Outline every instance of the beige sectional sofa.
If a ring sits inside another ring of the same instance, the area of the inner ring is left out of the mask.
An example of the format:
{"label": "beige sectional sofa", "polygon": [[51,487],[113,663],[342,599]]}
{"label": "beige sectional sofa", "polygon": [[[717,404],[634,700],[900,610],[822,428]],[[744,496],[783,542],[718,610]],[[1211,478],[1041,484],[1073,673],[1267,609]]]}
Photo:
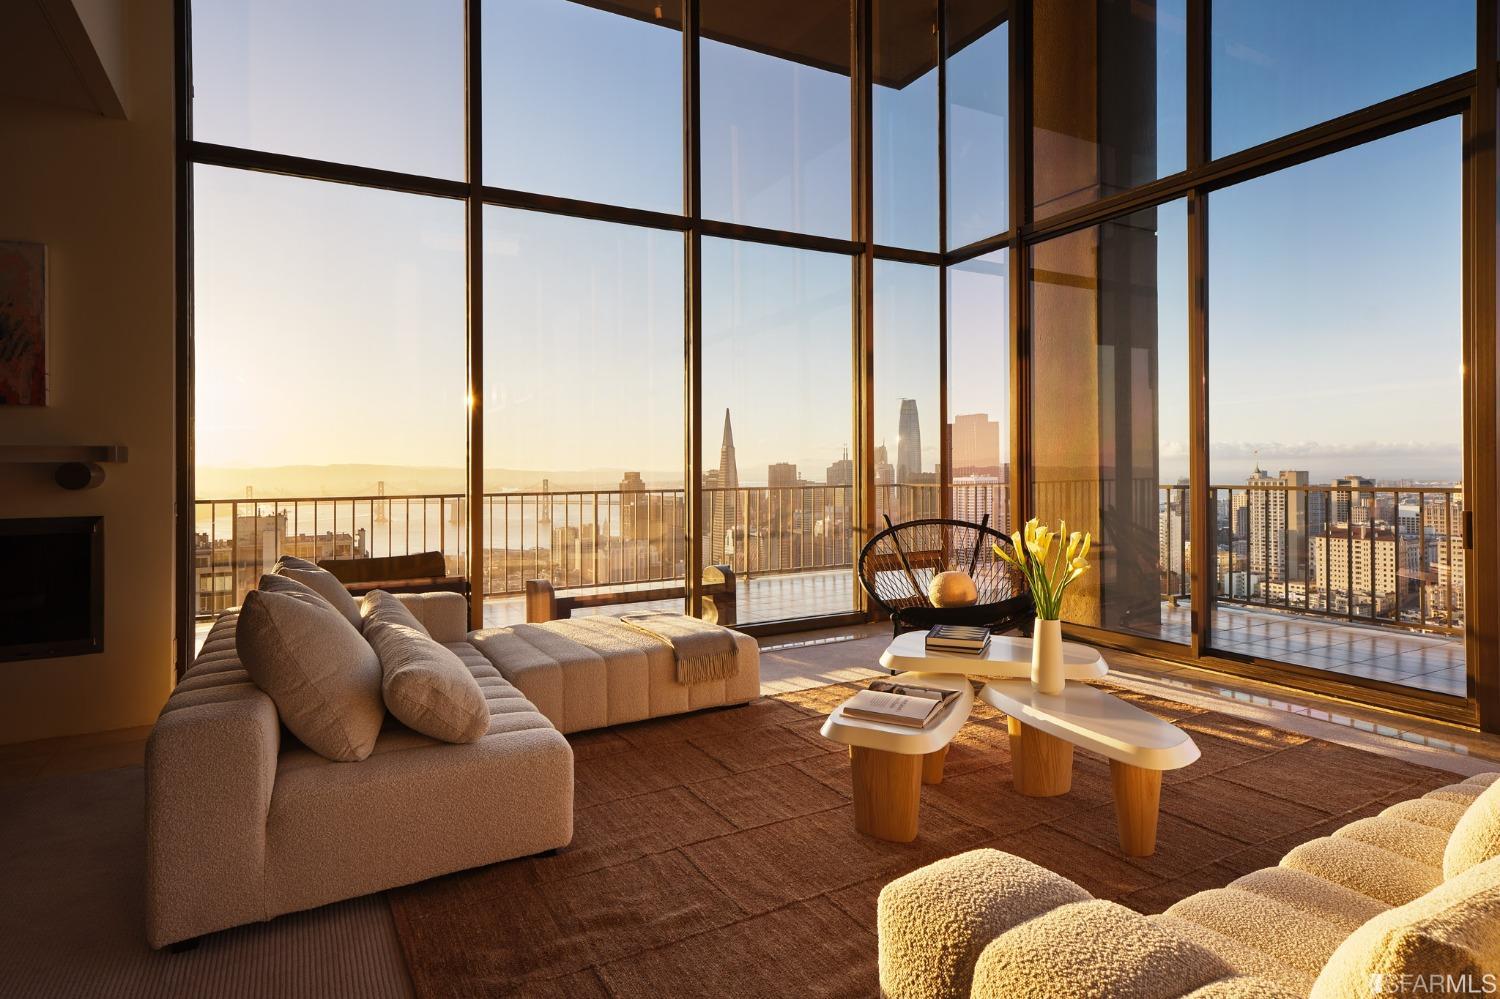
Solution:
{"label": "beige sectional sofa", "polygon": [[1402,803],[1294,848],[1277,865],[1181,900],[1161,915],[1145,916],[1115,903],[1099,900],[1060,874],[998,850],[976,850],[929,865],[892,882],[881,891],[878,908],[880,988],[887,999],[1003,999],[1103,996],[1137,999],[1262,999],[1362,997],[1378,994],[1432,994],[1431,974],[1449,976],[1443,993],[1458,992],[1457,981],[1488,994],[1500,987],[1500,790],[1489,773]]}
{"label": "beige sectional sofa", "polygon": [[676,684],[670,648],[623,647],[618,639],[583,644],[599,626],[565,622],[468,633],[466,599],[452,592],[397,596],[436,640],[459,657],[481,687],[491,717],[487,732],[474,743],[444,743],[416,733],[387,716],[370,756],[358,762],[330,762],[287,734],[272,699],[252,682],[236,651],[237,612],[223,614],[161,713],[147,746],[147,937],[153,947],[165,946],[204,934],[460,870],[562,847],[572,839],[573,754],[562,733],[751,699],[759,696],[759,650],[754,640],[736,634],[738,672],[730,679],[690,685]]}

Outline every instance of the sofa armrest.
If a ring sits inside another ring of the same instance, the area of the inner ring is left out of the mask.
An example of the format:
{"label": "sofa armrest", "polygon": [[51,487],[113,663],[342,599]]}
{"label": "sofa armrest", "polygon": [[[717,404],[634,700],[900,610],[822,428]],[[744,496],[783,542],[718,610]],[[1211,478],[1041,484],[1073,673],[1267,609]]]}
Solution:
{"label": "sofa armrest", "polygon": [[895,880],[883,887],[878,900],[879,972],[882,995],[889,999],[968,999],[977,959],[994,938],[1011,928],[1064,904],[1090,900],[1093,896],[1075,883],[1025,859],[992,849],[979,849],[941,860]]}
{"label": "sofa armrest", "polygon": [[151,733],[146,752],[147,937],[154,948],[224,928],[267,918],[264,884],[267,820],[277,768],[281,724],[272,700],[252,684],[246,682],[180,691],[168,702]]}
{"label": "sofa armrest", "polygon": [[422,593],[397,593],[396,597],[427,629],[432,638],[440,644],[451,644],[464,641],[469,631],[468,616],[468,600],[461,594],[450,592],[426,592]]}

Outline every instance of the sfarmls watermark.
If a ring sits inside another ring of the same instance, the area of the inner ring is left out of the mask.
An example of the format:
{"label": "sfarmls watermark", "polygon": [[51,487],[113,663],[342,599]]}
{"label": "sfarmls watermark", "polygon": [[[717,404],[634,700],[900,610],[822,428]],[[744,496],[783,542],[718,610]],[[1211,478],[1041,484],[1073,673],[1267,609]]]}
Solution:
{"label": "sfarmls watermark", "polygon": [[1441,996],[1491,995],[1500,992],[1500,980],[1495,973],[1454,975],[1434,974],[1394,974],[1376,973],[1371,976],[1371,993],[1377,995],[1418,995]]}

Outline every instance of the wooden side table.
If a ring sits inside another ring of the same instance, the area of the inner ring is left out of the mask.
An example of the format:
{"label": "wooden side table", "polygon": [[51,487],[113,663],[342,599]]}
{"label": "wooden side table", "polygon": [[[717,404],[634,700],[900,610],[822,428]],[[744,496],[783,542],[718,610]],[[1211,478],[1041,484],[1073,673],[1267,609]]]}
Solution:
{"label": "wooden side table", "polygon": [[856,829],[863,834],[892,842],[911,842],[918,833],[921,784],[940,784],[948,745],[968,719],[973,706],[972,686],[966,677],[946,674],[904,673],[894,678],[896,682],[907,682],[956,691],[962,695],[949,705],[935,725],[922,729],[844,717],[842,704],[826,720],[821,731],[825,737],[848,746],[850,753]]}
{"label": "wooden side table", "polygon": [[1076,745],[1100,753],[1110,761],[1120,843],[1126,856],[1150,856],[1155,850],[1162,771],[1187,766],[1198,759],[1201,751],[1184,731],[1103,690],[1080,683],[1068,683],[1059,695],[1038,694],[1027,680],[998,680],[987,683],[978,696],[1006,715],[1011,741],[1014,786],[1023,795],[1041,797],[1066,794],[1071,787],[1073,749]]}

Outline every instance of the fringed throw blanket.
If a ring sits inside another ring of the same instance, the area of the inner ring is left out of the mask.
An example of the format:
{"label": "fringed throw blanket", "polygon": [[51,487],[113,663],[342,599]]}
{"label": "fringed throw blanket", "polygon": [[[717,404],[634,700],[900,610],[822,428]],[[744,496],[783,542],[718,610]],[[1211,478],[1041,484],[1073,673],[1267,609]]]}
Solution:
{"label": "fringed throw blanket", "polygon": [[619,620],[625,626],[669,644],[672,648],[676,659],[678,683],[690,684],[733,677],[739,672],[733,633],[725,628],[683,615],[666,613],[635,613],[621,616]]}

